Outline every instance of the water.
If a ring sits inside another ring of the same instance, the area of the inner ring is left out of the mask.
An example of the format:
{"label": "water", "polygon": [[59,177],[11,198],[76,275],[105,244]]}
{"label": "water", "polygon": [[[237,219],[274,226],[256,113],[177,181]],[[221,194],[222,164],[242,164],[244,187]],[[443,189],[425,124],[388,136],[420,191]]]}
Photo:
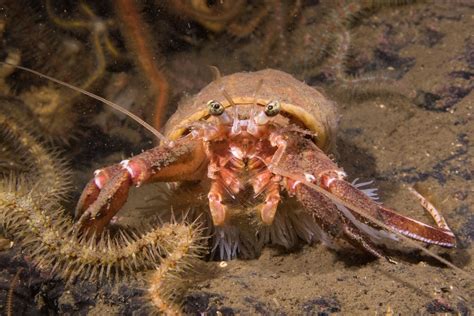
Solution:
{"label": "water", "polygon": [[[230,8],[239,16],[235,23],[226,22],[223,32],[215,32],[219,27],[178,9],[147,3],[139,12],[140,21],[146,25],[153,64],[148,64],[143,51],[139,52],[132,27],[125,25],[124,10],[109,4],[82,6],[75,3],[51,4],[49,12],[46,5],[31,5],[26,2],[20,5],[2,4],[4,25],[2,59],[30,67],[92,91],[122,105],[157,127],[174,111],[180,99],[198,92],[214,78],[208,65],[215,65],[223,75],[272,67],[283,70],[320,89],[339,104],[340,119],[336,157],[351,179],[374,180],[383,202],[403,214],[427,223],[433,223],[404,186],[415,186],[439,208],[458,238],[458,248],[454,250],[431,248],[468,273],[473,272],[472,153],[470,138],[473,134],[472,113],[473,33],[473,7],[468,3],[416,4],[384,7],[347,22],[358,7],[348,5],[339,10],[327,2],[303,2],[301,9],[286,2],[268,9],[255,4],[249,9]],[[248,260],[236,259],[223,264],[201,260],[195,262],[194,273],[185,276],[192,284],[184,299],[185,310],[191,313],[296,314],[340,313],[353,314],[412,314],[444,312],[468,315],[472,309],[473,281],[404,245],[387,251],[399,263],[395,265],[376,260],[343,244],[340,251],[332,251],[319,244],[308,246],[303,243],[296,249],[288,250],[278,247],[266,247],[257,259]],[[48,149],[59,149],[61,157],[73,171],[69,199],[60,198],[65,217],[70,216],[82,189],[95,169],[118,162],[153,146],[153,136],[134,122],[96,102],[22,72],[3,75],[2,95],[21,99],[26,106],[15,118]],[[51,313],[148,313],[146,289],[150,274],[139,275],[139,281],[114,283],[107,279],[101,283],[82,281],[67,285],[47,268],[33,268],[33,259],[27,252],[21,257],[22,241],[17,239],[13,248],[0,251],[1,281],[0,303],[7,302],[8,289],[13,287],[13,311],[18,314]],[[140,226],[156,213],[156,207],[141,209],[167,200],[163,196],[153,199],[162,188],[151,186],[134,190],[129,202],[116,223]],[[50,171],[29,170],[25,148],[2,138],[3,153],[0,157],[0,172],[7,174],[12,171],[25,177]],[[197,204],[206,203],[205,192],[188,192],[178,198]],[[255,20],[255,30],[247,35],[241,27]],[[1,113],[15,114],[4,100]],[[14,276],[22,266],[19,281],[11,284]],[[86,21],[80,27],[70,21]],[[14,239],[7,230],[5,237]],[[396,84],[386,78],[397,78]]]}

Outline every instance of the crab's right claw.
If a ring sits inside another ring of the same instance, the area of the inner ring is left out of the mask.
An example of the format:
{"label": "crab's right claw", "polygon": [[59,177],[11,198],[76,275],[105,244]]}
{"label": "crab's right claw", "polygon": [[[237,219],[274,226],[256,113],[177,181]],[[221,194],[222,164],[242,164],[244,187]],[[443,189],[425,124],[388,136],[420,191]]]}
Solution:
{"label": "crab's right claw", "polygon": [[127,200],[129,188],[132,184],[132,178],[128,172],[119,165],[113,165],[113,166],[95,171],[95,176],[85,187],[78,202],[75,212],[75,218],[77,221],[75,225],[76,228],[87,229],[93,232],[100,233],[107,224],[123,205]]}
{"label": "crab's right claw", "polygon": [[75,213],[76,222],[75,229],[79,231],[88,231],[88,234],[100,234],[113,217],[127,201],[129,189],[132,185],[139,186],[147,183],[161,181],[173,181],[196,180],[202,178],[202,174],[206,172],[206,164],[207,160],[202,143],[191,138],[185,137],[174,143],[173,147],[163,146],[156,147],[121,163],[95,171],[95,176],[86,186],[78,202]]}

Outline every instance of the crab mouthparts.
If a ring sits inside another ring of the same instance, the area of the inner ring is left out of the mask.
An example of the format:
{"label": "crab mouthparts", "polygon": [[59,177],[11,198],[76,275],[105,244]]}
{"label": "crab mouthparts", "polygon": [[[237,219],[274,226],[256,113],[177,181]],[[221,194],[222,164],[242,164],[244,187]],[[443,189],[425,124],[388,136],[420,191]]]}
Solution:
{"label": "crab mouthparts", "polygon": [[229,136],[236,136],[241,134],[243,130],[254,136],[258,136],[259,132],[259,127],[265,125],[270,121],[263,111],[260,111],[257,115],[253,115],[253,110],[249,119],[238,119],[238,115],[233,118],[231,131]]}

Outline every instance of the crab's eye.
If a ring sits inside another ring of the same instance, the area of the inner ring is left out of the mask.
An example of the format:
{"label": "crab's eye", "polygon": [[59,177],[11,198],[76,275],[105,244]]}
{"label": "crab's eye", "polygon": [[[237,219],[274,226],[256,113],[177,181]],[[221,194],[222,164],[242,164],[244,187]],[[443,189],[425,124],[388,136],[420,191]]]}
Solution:
{"label": "crab's eye", "polygon": [[266,115],[271,117],[275,116],[280,113],[281,107],[279,102],[275,100],[270,102],[265,106],[265,110],[264,110]]}
{"label": "crab's eye", "polygon": [[223,113],[225,109],[223,105],[217,101],[213,100],[212,100],[207,103],[207,104],[209,111],[210,114],[214,116],[218,116],[222,114]]}

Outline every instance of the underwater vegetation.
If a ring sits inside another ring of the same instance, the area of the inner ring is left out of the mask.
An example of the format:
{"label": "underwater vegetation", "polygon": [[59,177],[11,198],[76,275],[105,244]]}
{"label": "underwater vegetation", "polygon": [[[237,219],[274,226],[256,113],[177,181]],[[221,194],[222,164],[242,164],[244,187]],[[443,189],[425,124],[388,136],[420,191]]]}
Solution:
{"label": "underwater vegetation", "polygon": [[159,310],[170,311],[179,309],[179,287],[180,274],[184,273],[190,260],[198,256],[201,250],[199,243],[200,236],[199,229],[195,224],[186,225],[175,222],[145,226],[140,231],[120,230],[114,233],[107,232],[100,236],[87,237],[74,231],[72,219],[61,204],[70,189],[70,173],[64,161],[31,131],[32,121],[24,123],[25,116],[18,116],[24,121],[20,122],[14,117],[4,113],[8,111],[26,109],[26,106],[18,100],[6,98],[1,100],[0,125],[3,140],[14,145],[14,150],[20,154],[26,169],[22,172],[10,172],[0,183],[0,223],[7,237],[19,244],[36,267],[53,275],[57,274],[70,282],[83,279],[96,280],[128,278],[140,272],[154,270],[149,296]]}
{"label": "underwater vegetation", "polygon": [[[460,205],[455,212],[469,217],[471,196],[462,181],[469,181],[469,132],[458,131],[472,119],[463,111],[473,86],[469,82],[471,69],[453,69],[447,77],[456,81],[440,80],[436,87],[412,85],[409,90],[398,80],[422,61],[399,53],[407,43],[395,35],[398,26],[406,26],[406,19],[400,19],[400,25],[382,20],[365,22],[380,10],[394,11],[413,1],[192,1],[92,3],[46,1],[34,6],[15,4],[2,7],[2,60],[35,69],[111,99],[143,117],[157,128],[161,127],[179,99],[198,91],[211,80],[207,65],[216,65],[224,74],[270,67],[279,68],[312,85],[321,85],[338,100],[378,98],[395,95],[413,97],[412,88],[417,87],[414,108],[387,109],[395,118],[393,123],[383,111],[345,105],[338,147],[352,174],[382,181],[385,192],[393,189],[389,182],[409,183],[429,181],[447,190],[434,189],[439,196],[455,196]],[[398,294],[388,284],[372,285],[362,275],[383,280],[385,276],[371,273],[372,262],[354,263],[339,256],[333,259],[321,249],[290,252],[272,247],[278,254],[263,253],[261,260],[229,262],[229,266],[209,274],[204,285],[194,285],[194,293],[184,294],[192,279],[194,260],[209,251],[215,255],[220,249],[207,247],[215,236],[199,221],[179,215],[169,220],[169,207],[193,203],[198,209],[205,198],[190,199],[195,193],[186,188],[160,202],[159,208],[168,208],[162,218],[148,220],[151,209],[141,214],[139,208],[131,211],[141,224],[128,226],[121,216],[101,235],[86,235],[74,230],[73,207],[85,181],[92,176],[92,169],[115,162],[150,146],[152,140],[141,132],[132,131],[131,125],[107,113],[83,95],[3,65],[1,69],[0,137],[0,219],[5,237],[13,241],[18,254],[31,266],[20,266],[8,280],[9,312],[19,308],[16,302],[31,298],[24,291],[26,278],[33,274],[32,267],[51,278],[63,278],[69,289],[83,288],[89,300],[83,307],[124,300],[123,296],[103,298],[86,288],[87,281],[102,288],[131,279],[147,280],[137,295],[159,311],[179,313],[194,303],[203,303],[191,311],[276,312],[282,310],[316,312],[342,312],[377,301],[383,311],[406,302],[406,291]],[[418,295],[428,312],[468,310],[469,280],[460,280],[437,266],[421,267],[427,259],[416,253],[410,253],[402,258],[419,264],[413,270],[430,281],[420,281],[402,264],[387,269],[396,275],[423,282],[436,284],[435,296]],[[440,139],[438,148],[426,141],[427,148],[437,148],[429,153],[437,162],[416,169],[409,157],[423,145],[411,145],[410,140],[441,124],[440,115],[459,111],[453,120],[452,142],[457,145],[449,155],[442,156],[450,142]],[[361,40],[354,30],[360,27],[367,29],[374,25],[387,29],[380,39],[373,41],[373,55],[361,52],[352,44]],[[453,14],[444,18],[435,17],[434,26],[416,38],[416,43],[436,48],[447,36],[435,27],[439,21],[463,21]],[[459,233],[461,251],[472,239],[472,219],[453,224],[454,231]],[[426,117],[434,122],[432,126],[423,124],[411,134],[403,131],[417,124],[401,112],[405,110],[419,120],[418,111],[426,111]],[[379,138],[391,145],[378,160],[372,157],[372,145],[380,147]],[[469,264],[454,251],[442,255],[470,271]],[[467,63],[473,41],[466,40],[464,55],[455,56],[458,62]],[[433,18],[437,8],[428,8],[417,24]],[[391,165],[378,162],[398,153],[403,156]],[[367,114],[384,127],[365,121],[363,125],[356,118]],[[449,202],[444,204],[450,225],[454,217]],[[458,279],[454,287],[468,289],[461,294],[445,285]],[[61,310],[60,303],[54,301],[44,309]],[[322,291],[317,282],[328,284],[333,291]],[[373,159],[383,167],[379,170],[369,168]],[[395,144],[402,141],[408,144],[405,152]],[[353,146],[359,151],[369,150],[370,154],[353,154]],[[302,286],[292,288],[293,282],[301,282]],[[387,126],[394,127],[386,138]],[[372,140],[364,138],[372,130]],[[279,290],[281,285],[292,295]],[[267,295],[273,300],[263,302]],[[454,181],[457,190],[451,192]]]}
{"label": "underwater vegetation", "polygon": [[[55,143],[66,144],[71,141],[75,122],[72,115],[79,115],[71,108],[83,96],[48,83],[48,85],[6,88],[3,96],[0,103],[1,167],[2,179],[0,183],[0,223],[5,237],[20,245],[28,261],[41,271],[47,271],[51,276],[58,275],[70,283],[82,280],[118,282],[123,279],[151,270],[153,282],[147,295],[157,310],[178,312],[184,287],[181,275],[186,272],[190,261],[200,254],[200,230],[196,223],[185,224],[176,222],[162,223],[158,220],[138,230],[126,229],[105,233],[101,236],[90,236],[74,231],[72,217],[65,207],[68,195],[71,190],[71,172],[66,166],[64,154]],[[87,90],[105,74],[105,60],[103,46],[113,53],[115,52],[109,38],[86,21],[64,20],[54,15],[50,3],[46,2],[47,14],[54,24],[64,28],[83,28],[91,32],[96,69],[84,76],[76,72],[73,78],[67,73],[67,65],[55,68],[50,62],[46,71],[59,78],[67,78],[71,83]],[[81,9],[85,15],[99,23],[90,8],[83,3]],[[7,312],[11,314],[14,292],[13,287],[8,296]],[[15,37],[22,25],[7,29],[10,36]],[[20,56],[28,61],[41,62],[36,55],[31,57],[27,54]],[[43,29],[46,34],[35,35],[50,40],[53,36]],[[5,87],[7,77],[11,75],[12,71],[3,71]],[[10,55],[5,61],[18,65]],[[19,270],[12,284],[16,283],[20,274]],[[25,51],[31,52],[27,45]],[[8,65],[2,65],[7,70]]]}

